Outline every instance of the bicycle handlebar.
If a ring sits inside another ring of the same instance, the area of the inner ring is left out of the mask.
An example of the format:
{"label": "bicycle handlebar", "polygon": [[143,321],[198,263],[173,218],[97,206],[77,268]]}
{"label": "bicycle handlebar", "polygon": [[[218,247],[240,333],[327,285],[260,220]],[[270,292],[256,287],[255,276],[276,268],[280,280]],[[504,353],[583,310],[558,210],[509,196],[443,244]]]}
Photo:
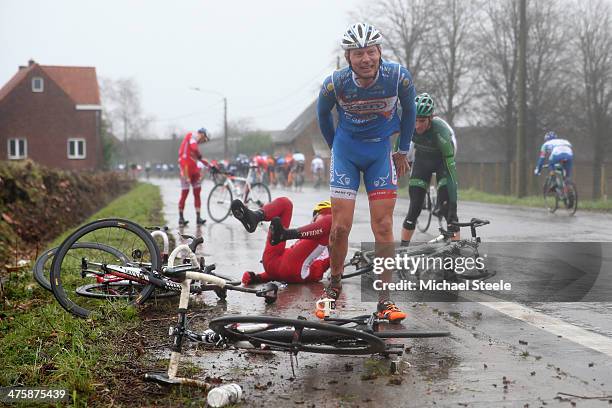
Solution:
{"label": "bicycle handlebar", "polygon": [[[187,273],[196,272],[205,274],[209,274],[209,276],[215,276],[209,273],[216,269],[216,265],[212,264],[207,266],[201,271],[198,265],[187,264],[185,265],[180,265],[173,267],[168,267],[164,269],[162,273],[167,277],[181,281],[185,279]],[[227,282],[223,279],[222,279],[225,284]]]}
{"label": "bicycle handlebar", "polygon": [[161,231],[165,232],[169,231],[169,227],[167,226],[145,226],[145,229],[151,231]]}
{"label": "bicycle handlebar", "polygon": [[197,246],[203,243],[204,241],[203,237],[199,237],[197,238],[191,235],[185,234],[179,234],[181,238],[186,239],[190,239],[193,241],[188,245],[190,250],[195,254],[196,250]]}
{"label": "bicycle handlebar", "polygon": [[[480,243],[480,238],[477,237],[476,232],[476,228],[489,224],[490,224],[490,221],[476,218],[472,218],[469,222],[464,223],[454,222],[449,223],[449,225],[453,225],[459,227],[470,227],[471,229],[471,237],[479,241]],[[441,233],[446,236],[444,232]]]}
{"label": "bicycle handlebar", "polygon": [[198,280],[205,283],[210,283],[216,285],[220,287],[224,287],[227,282],[223,279],[216,276],[200,272],[189,271],[185,273],[187,279]]}
{"label": "bicycle handlebar", "polygon": [[452,222],[448,224],[453,225],[459,227],[473,227],[475,228],[489,224],[490,224],[490,221],[476,218],[472,218],[469,222],[459,223],[461,222]]}

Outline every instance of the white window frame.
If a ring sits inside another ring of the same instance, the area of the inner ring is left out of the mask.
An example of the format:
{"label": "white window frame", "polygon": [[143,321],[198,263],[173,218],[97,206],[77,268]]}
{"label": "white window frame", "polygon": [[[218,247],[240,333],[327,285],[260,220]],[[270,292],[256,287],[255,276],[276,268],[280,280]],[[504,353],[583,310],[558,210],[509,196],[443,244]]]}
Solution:
{"label": "white window frame", "polygon": [[[40,93],[44,92],[44,78],[38,76],[32,78],[31,87],[32,85],[32,92]],[[39,88],[35,87],[35,82],[36,84],[37,80],[40,80],[40,84],[41,86]]]}
{"label": "white window frame", "polygon": [[[27,139],[23,138],[9,138],[7,141],[7,155],[9,160],[19,160],[27,158],[27,152],[28,148],[27,143]],[[16,155],[11,155],[11,141],[15,141],[16,143],[16,149],[15,149],[18,154]],[[19,152],[19,143],[20,139],[24,141],[24,150],[23,152]]]}
{"label": "white window frame", "polygon": [[[86,159],[87,154],[86,153],[86,140],[83,138],[69,138],[67,141],[67,155],[68,159],[72,159],[79,160]],[[82,142],[83,146],[83,154],[81,155],[78,154],[78,146],[79,142]],[[71,143],[75,143],[75,154],[73,155],[70,154],[70,147]]]}

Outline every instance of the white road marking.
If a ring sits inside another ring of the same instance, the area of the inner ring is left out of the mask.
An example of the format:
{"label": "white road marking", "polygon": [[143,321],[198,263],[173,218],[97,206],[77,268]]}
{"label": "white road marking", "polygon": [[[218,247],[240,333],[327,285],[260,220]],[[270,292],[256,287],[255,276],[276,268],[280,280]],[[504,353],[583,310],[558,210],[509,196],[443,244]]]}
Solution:
{"label": "white road marking", "polygon": [[[481,293],[461,294],[465,298],[497,311],[510,317],[524,322],[570,341],[612,357],[612,338],[596,333],[587,330],[566,322],[558,318],[547,315],[520,304],[512,302],[502,302],[492,296]],[[362,250],[358,247],[350,246],[349,249],[355,251]]]}
{"label": "white road marking", "polygon": [[591,349],[602,353],[612,357],[612,339],[603,335],[589,331],[556,318],[534,310],[525,306],[512,302],[499,302],[495,297],[481,293],[472,293],[461,296],[506,315],[529,324],[543,330]]}

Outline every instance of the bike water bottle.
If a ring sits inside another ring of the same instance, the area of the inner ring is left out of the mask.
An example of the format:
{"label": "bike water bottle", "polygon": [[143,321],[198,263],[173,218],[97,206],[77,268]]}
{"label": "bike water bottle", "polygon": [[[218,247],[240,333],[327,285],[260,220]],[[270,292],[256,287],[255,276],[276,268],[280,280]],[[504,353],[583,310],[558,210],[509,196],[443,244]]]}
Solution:
{"label": "bike water bottle", "polygon": [[229,404],[238,402],[242,397],[242,388],[237,384],[233,383],[231,384],[227,384],[213,389],[208,393],[207,400],[208,406],[212,407],[217,408],[223,407]]}

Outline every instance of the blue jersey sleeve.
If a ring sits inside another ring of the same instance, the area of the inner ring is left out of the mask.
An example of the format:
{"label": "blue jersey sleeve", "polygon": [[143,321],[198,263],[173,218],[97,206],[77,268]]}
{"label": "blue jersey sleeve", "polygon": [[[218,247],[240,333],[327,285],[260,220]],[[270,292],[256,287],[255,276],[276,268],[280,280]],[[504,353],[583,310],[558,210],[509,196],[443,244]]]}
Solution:
{"label": "blue jersey sleeve", "polygon": [[333,121],[332,110],[335,105],[336,101],[334,87],[332,77],[328,76],[325,80],[319,94],[317,106],[317,113],[319,126],[322,134],[330,148],[332,148],[335,131]]}
{"label": "blue jersey sleeve", "polygon": [[401,66],[398,84],[398,97],[402,107],[402,114],[400,120],[400,124],[399,151],[408,152],[410,145],[412,135],[414,131],[416,119],[416,107],[415,103],[416,91],[410,72],[406,68]]}
{"label": "blue jersey sleeve", "polygon": [[547,147],[545,142],[541,147],[540,150],[538,160],[536,164],[536,172],[539,174],[545,161],[547,153]]}

